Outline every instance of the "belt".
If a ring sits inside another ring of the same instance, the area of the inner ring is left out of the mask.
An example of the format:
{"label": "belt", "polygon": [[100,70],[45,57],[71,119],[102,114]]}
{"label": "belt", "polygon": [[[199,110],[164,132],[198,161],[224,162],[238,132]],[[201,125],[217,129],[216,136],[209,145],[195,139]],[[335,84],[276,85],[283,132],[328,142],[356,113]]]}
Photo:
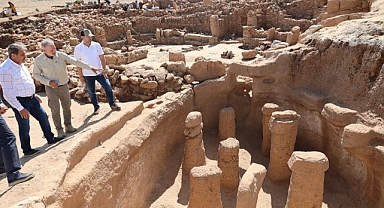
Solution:
{"label": "belt", "polygon": [[35,94],[32,94],[34,95],[23,97],[17,96],[16,98],[19,100],[29,100],[35,97]]}

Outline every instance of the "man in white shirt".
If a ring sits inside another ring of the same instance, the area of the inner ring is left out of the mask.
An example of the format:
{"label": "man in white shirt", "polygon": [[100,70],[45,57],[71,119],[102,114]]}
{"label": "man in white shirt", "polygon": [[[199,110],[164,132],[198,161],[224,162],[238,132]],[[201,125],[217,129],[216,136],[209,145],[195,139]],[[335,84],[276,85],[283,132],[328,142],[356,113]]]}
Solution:
{"label": "man in white shirt", "polygon": [[40,104],[42,101],[35,93],[35,87],[34,82],[28,70],[23,63],[26,57],[25,52],[26,48],[24,46],[17,44],[12,44],[8,46],[8,57],[0,66],[0,84],[2,88],[4,98],[11,106],[17,120],[19,127],[19,135],[24,155],[29,156],[37,154],[39,150],[30,148],[30,123],[29,118],[31,114],[35,119],[39,121],[40,126],[43,131],[44,136],[47,140],[48,144],[53,144],[61,140],[61,138],[56,138],[52,132],[47,115]]}
{"label": "man in white shirt", "polygon": [[[108,102],[112,110],[121,110],[121,108],[115,103],[112,88],[110,83],[107,78],[106,74],[99,71],[96,74],[91,71],[87,70],[83,68],[77,67],[81,83],[86,83],[89,96],[94,107],[94,113],[95,115],[99,113],[99,108],[100,108],[96,94],[95,81],[98,81],[104,89],[106,93]],[[106,70],[106,63],[103,50],[100,44],[96,42],[92,41],[93,34],[89,29],[85,29],[81,31],[81,37],[83,41],[75,47],[74,52],[74,57],[87,63],[97,68],[101,68]]]}

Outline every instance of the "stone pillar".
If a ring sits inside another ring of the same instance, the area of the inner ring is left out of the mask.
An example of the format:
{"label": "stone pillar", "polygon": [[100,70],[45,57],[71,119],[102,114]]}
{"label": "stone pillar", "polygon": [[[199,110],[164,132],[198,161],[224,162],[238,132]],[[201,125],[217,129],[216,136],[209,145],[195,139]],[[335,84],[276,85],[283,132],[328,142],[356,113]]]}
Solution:
{"label": "stone pillar", "polygon": [[254,11],[250,10],[247,14],[247,26],[255,26],[253,27],[257,28],[257,15]]}
{"label": "stone pillar", "polygon": [[239,142],[237,139],[233,138],[229,138],[225,140],[220,142],[219,146],[218,155],[218,167],[222,170],[221,185],[222,186],[229,189],[237,189],[239,184],[240,179],[239,176]]}
{"label": "stone pillar", "polygon": [[319,152],[306,152],[294,151],[288,162],[288,166],[292,171],[292,175],[291,175],[287,201],[285,208],[294,208],[298,207],[303,208],[321,208],[322,206],[324,186],[324,175],[326,170],[328,170],[329,166],[328,158],[323,153]]}
{"label": "stone pillar", "polygon": [[263,133],[263,137],[261,150],[261,154],[264,156],[268,156],[270,155],[271,143],[271,133],[269,129],[269,121],[271,117],[272,113],[279,110],[279,106],[275,104],[271,103],[266,103],[262,108],[263,117],[262,119]]}
{"label": "stone pillar", "polygon": [[102,27],[97,27],[96,25],[95,30],[95,34],[96,32],[95,36],[96,40],[100,43],[101,46],[106,47],[107,44],[106,35],[105,29]]}
{"label": "stone pillar", "polygon": [[190,191],[188,208],[201,208],[205,207],[214,208],[222,208],[221,196],[220,189],[220,179],[222,172],[220,168],[216,166],[201,166],[192,168],[190,176]]}
{"label": "stone pillar", "polygon": [[184,157],[182,167],[183,173],[188,175],[193,167],[205,165],[205,151],[203,141],[203,137],[202,128],[203,130],[202,116],[200,112],[193,112],[189,113],[186,119],[185,124],[186,130],[185,128],[184,135],[186,136],[186,140],[184,152]]}
{"label": "stone pillar", "polygon": [[258,196],[258,194],[262,186],[265,176],[267,172],[266,168],[264,166],[254,163],[252,163],[243,176],[240,182],[237,194],[237,201],[236,208],[255,208],[257,204]]}
{"label": "stone pillar", "polygon": [[133,44],[133,38],[131,32],[131,30],[127,30],[126,32],[126,36],[128,44],[131,45]]}
{"label": "stone pillar", "polygon": [[219,37],[220,35],[220,28],[219,19],[218,15],[211,15],[210,18],[210,29],[213,37]]}
{"label": "stone pillar", "polygon": [[233,108],[231,107],[227,107],[229,108],[224,108],[220,110],[219,117],[219,138],[221,141],[226,139],[230,137],[236,137],[235,134],[236,129],[235,116],[235,112]]}
{"label": "stone pillar", "polygon": [[267,40],[273,40],[275,35],[275,28],[273,27],[269,29],[267,35]]}
{"label": "stone pillar", "polygon": [[300,117],[301,116],[294,111],[290,110],[280,111],[273,112],[269,122],[269,126],[271,133],[271,144],[270,159],[267,176],[271,180],[277,182],[285,181],[289,180],[291,173],[290,169],[288,167],[287,163],[290,157],[293,152],[297,134],[298,124]]}
{"label": "stone pillar", "polygon": [[161,28],[157,28],[156,31],[156,43],[158,44],[162,43],[163,32]]}
{"label": "stone pillar", "polygon": [[295,45],[297,43],[300,33],[300,27],[298,26],[296,26],[291,29],[291,32],[288,33],[287,36],[286,42],[290,45]]}
{"label": "stone pillar", "polygon": [[252,38],[253,34],[252,36],[252,31],[256,30],[255,29],[255,27],[253,26],[243,26],[243,38]]}

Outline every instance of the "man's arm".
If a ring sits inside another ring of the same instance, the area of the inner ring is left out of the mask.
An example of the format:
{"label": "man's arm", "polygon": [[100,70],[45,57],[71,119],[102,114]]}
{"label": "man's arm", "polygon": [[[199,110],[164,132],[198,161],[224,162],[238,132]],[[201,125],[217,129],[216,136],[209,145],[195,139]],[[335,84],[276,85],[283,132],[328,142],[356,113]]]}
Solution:
{"label": "man's arm", "polygon": [[102,55],[99,55],[99,58],[101,62],[102,66],[103,69],[106,70],[106,62],[104,54],[100,54]]}
{"label": "man's arm", "polygon": [[99,69],[95,68],[84,62],[64,53],[60,52],[58,52],[59,56],[62,56],[66,62],[70,63],[77,66],[78,67],[85,68],[83,69],[92,70],[96,75],[96,71],[100,71],[102,69]]}
{"label": "man's arm", "polygon": [[43,73],[42,74],[41,60],[38,58],[36,58],[34,62],[33,71],[33,77],[40,82],[45,85],[50,85],[51,80],[50,80],[42,75]]}

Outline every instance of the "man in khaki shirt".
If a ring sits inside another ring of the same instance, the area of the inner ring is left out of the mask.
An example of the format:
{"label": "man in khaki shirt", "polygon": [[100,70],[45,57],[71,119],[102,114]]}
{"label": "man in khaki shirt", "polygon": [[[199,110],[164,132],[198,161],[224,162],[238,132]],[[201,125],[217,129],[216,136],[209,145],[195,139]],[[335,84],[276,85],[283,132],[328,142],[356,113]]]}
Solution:
{"label": "man in khaki shirt", "polygon": [[45,89],[48,99],[48,104],[51,110],[52,118],[57,131],[59,138],[63,138],[67,135],[64,132],[61,122],[60,113],[60,102],[63,109],[65,132],[69,134],[78,130],[72,126],[71,119],[71,112],[70,108],[71,104],[71,99],[68,84],[69,79],[66,66],[66,62],[92,71],[95,73],[101,70],[93,67],[86,63],[76,59],[62,52],[57,51],[53,41],[49,39],[42,40],[41,46],[43,50],[43,53],[36,57],[34,62],[33,75],[35,79],[36,79],[45,85]]}

